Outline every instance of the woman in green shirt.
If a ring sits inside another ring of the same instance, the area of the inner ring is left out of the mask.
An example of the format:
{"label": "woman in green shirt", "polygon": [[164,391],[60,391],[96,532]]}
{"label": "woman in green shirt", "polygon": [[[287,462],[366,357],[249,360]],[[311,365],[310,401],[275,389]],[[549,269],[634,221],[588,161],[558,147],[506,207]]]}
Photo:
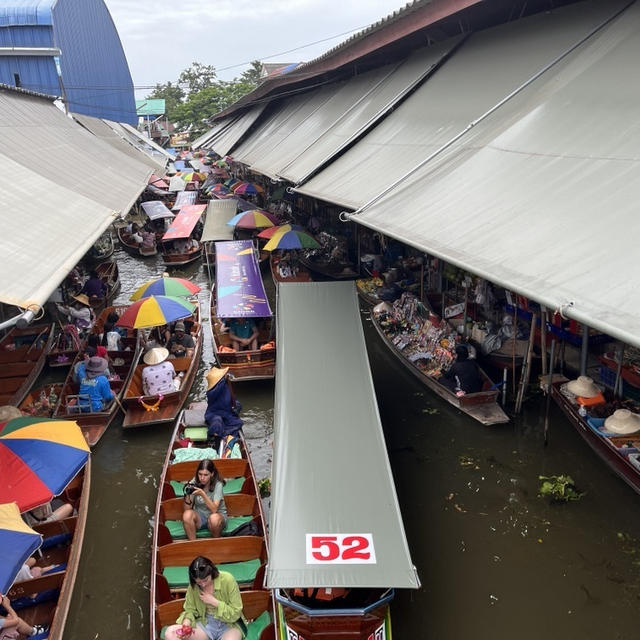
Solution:
{"label": "woman in green shirt", "polygon": [[168,627],[165,634],[165,640],[242,640],[246,633],[246,622],[242,614],[242,601],[238,584],[230,573],[220,570],[207,558],[198,555],[189,566],[189,576],[190,584],[187,590],[182,614],[178,618],[175,625]]}

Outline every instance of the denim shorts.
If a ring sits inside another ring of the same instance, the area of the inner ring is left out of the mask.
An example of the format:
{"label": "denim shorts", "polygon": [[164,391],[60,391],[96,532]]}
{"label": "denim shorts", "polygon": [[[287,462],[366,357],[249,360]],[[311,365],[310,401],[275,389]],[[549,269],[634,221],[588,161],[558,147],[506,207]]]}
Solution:
{"label": "denim shorts", "polygon": [[[199,529],[204,529],[208,528],[207,525],[208,519],[211,513],[208,509],[200,509],[194,507],[194,509],[200,518],[201,524]],[[223,514],[219,514],[223,516],[224,522],[222,529],[223,531],[228,521],[228,517]]]}
{"label": "denim shorts", "polygon": [[204,630],[210,640],[220,640],[223,634],[232,627],[211,615],[207,614],[206,619],[206,624],[198,623],[198,627]]}

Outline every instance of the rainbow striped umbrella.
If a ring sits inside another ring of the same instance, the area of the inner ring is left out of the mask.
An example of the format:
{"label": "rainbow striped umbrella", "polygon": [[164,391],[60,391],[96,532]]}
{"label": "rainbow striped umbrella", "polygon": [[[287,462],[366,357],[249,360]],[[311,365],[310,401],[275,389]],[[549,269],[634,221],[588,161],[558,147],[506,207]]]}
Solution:
{"label": "rainbow striped umbrella", "polygon": [[160,326],[191,316],[195,309],[195,305],[179,297],[158,295],[153,295],[141,299],[134,303],[124,312],[116,323],[116,325],[133,329]]}
{"label": "rainbow striped umbrella", "polygon": [[227,225],[245,229],[253,229],[270,227],[278,225],[278,220],[276,216],[264,210],[258,209],[254,209],[246,211],[237,214],[227,222]]}
{"label": "rainbow striped umbrella", "polygon": [[0,503],[16,502],[21,512],[46,504],[55,496],[60,494],[85,464],[89,455],[89,449],[81,430],[75,421],[41,418],[31,416],[12,419],[0,426]]}
{"label": "rainbow striped umbrella", "polygon": [[241,182],[238,184],[236,184],[231,187],[234,193],[238,195],[256,195],[264,192],[264,189],[258,185],[252,183],[246,182]]}
{"label": "rainbow striped umbrella", "polygon": [[197,294],[201,289],[199,286],[184,278],[163,276],[149,281],[140,286],[129,298],[132,302],[140,299],[155,295],[178,297],[188,297]]}
{"label": "rainbow striped umbrella", "polygon": [[217,183],[207,191],[217,195],[227,195],[232,193],[229,187],[221,183]]}
{"label": "rainbow striped umbrella", "polygon": [[269,239],[276,233],[286,227],[288,231],[289,230],[301,231],[305,231],[305,228],[303,226],[295,224],[286,224],[268,228],[258,233],[258,238]]}
{"label": "rainbow striped umbrella", "polygon": [[239,184],[241,181],[237,179],[232,177],[225,181],[224,184],[231,189],[232,189],[234,185]]}
{"label": "rainbow striped umbrella", "polygon": [[27,525],[20,516],[20,511],[16,502],[5,504],[0,504],[0,593],[6,594],[15,579],[23,564],[42,544],[42,536]]}
{"label": "rainbow striped umbrella", "polygon": [[203,182],[207,177],[205,173],[201,172],[189,171],[190,172],[184,173],[180,176],[183,180],[187,182],[194,181]]}
{"label": "rainbow striped umbrella", "polygon": [[282,225],[278,227],[264,247],[264,250],[271,251],[278,249],[291,249],[316,248],[320,247],[319,243],[306,231],[299,229],[295,229],[290,225]]}

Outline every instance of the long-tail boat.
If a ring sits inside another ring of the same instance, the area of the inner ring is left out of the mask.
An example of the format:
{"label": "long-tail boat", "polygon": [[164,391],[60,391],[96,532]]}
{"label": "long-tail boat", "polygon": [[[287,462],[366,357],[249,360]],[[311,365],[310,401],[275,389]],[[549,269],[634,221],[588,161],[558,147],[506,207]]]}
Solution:
{"label": "long-tail boat", "polygon": [[[191,237],[194,229],[206,207],[204,204],[199,205],[194,204],[181,207],[180,211],[172,221],[171,225],[162,238],[162,244],[161,251],[164,264],[168,267],[184,266],[200,258],[202,254],[202,245],[198,242],[193,242]],[[176,243],[183,243],[187,246],[181,248],[176,248]]]}
{"label": "long-tail boat", "polygon": [[[263,640],[274,640],[270,593],[262,587],[267,557],[267,548],[264,535],[264,518],[256,478],[242,432],[235,440],[223,441],[219,451],[207,448],[207,428],[204,424],[205,403],[200,403],[188,411],[180,413],[163,466],[155,511],[152,544],[150,611],[150,638],[158,640],[164,627],[173,624],[182,610],[184,594],[188,585],[187,567],[197,555],[207,556],[221,569],[232,573],[240,585],[243,602],[243,613],[249,622],[248,627],[252,638]],[[225,481],[224,493],[228,516],[228,522],[221,538],[212,539],[208,530],[199,530],[196,541],[186,541],[182,522],[184,485],[194,477],[198,463],[205,455],[210,456]],[[232,531],[252,521],[261,535],[234,535]],[[223,457],[237,454],[241,457]],[[186,440],[191,446],[183,447]]]}
{"label": "long-tail boat", "polygon": [[[418,364],[419,360],[411,360],[403,350],[404,342],[390,335],[383,326],[380,318],[385,317],[385,313],[379,313],[374,309],[371,314],[371,321],[379,336],[395,357],[414,375],[427,387],[452,405],[484,425],[490,425],[509,422],[509,418],[497,402],[499,393],[498,388],[482,368],[478,367],[479,372],[483,381],[482,391],[460,395],[443,384],[435,377],[425,372]],[[429,318],[425,317],[422,322],[442,323],[443,321],[430,314]],[[455,335],[455,330],[451,327],[447,335]]]}
{"label": "long-tail boat", "polygon": [[[228,367],[236,382],[242,381],[273,378],[275,374],[276,348],[273,338],[273,319],[264,288],[252,240],[216,242],[216,282],[211,294],[211,309],[210,318],[215,355],[220,366]],[[234,318],[253,318],[259,328],[258,349],[238,351],[233,349],[225,321]]]}
{"label": "long-tail boat", "polygon": [[272,251],[270,257],[270,269],[273,281],[277,284],[284,282],[311,282],[312,278],[309,271],[300,261],[293,251],[286,252]]}
{"label": "long-tail boat", "polygon": [[170,359],[180,380],[180,388],[169,393],[151,396],[144,395],[142,384],[142,371],[146,365],[142,362],[142,352],[138,355],[132,377],[125,389],[121,400],[125,414],[123,424],[124,428],[144,426],[175,421],[185,402],[193,384],[200,360],[203,339],[201,326],[199,322],[199,312],[197,308],[193,320],[191,332],[195,345],[192,355]]}
{"label": "long-tail boat", "polygon": [[59,497],[65,502],[73,505],[76,515],[60,520],[33,525],[34,530],[42,534],[43,542],[38,553],[37,565],[44,568],[54,565],[47,573],[37,578],[15,583],[7,594],[18,616],[30,624],[45,624],[49,626],[48,638],[55,639],[62,638],[76,578],[82,547],[87,516],[90,492],[91,461],[89,459],[83,470],[76,476]]}
{"label": "long-tail boat", "polygon": [[117,227],[116,232],[120,243],[123,249],[129,254],[135,257],[140,257],[145,258],[155,256],[158,252],[156,247],[147,249],[142,247],[136,242],[132,240],[126,229],[126,225],[125,226]]}
{"label": "long-tail boat", "polygon": [[[420,584],[410,556],[380,420],[354,284],[350,282],[317,282],[280,285],[278,297],[278,339],[284,346],[278,360],[275,389],[274,447],[269,535],[269,563],[266,574],[266,586],[273,590],[278,640],[301,638],[308,640],[366,640],[374,638],[391,638],[390,602],[396,588],[418,588]],[[311,367],[307,354],[318,354]]]}
{"label": "long-tail boat", "polygon": [[0,405],[11,405],[16,406],[22,401],[33,385],[45,365],[46,357],[54,338],[54,323],[44,325],[31,325],[23,329],[13,327],[0,341]]}

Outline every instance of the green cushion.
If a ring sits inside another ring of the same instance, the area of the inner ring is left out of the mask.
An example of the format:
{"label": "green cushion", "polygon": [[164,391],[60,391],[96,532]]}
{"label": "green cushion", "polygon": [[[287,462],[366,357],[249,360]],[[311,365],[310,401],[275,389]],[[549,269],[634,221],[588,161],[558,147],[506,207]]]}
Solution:
{"label": "green cushion", "polygon": [[[255,559],[239,562],[216,564],[217,569],[231,573],[239,584],[252,583],[260,566],[260,559]],[[163,568],[163,574],[171,588],[185,588],[189,585],[188,566],[174,566]]]}
{"label": "green cushion", "polygon": [[[186,535],[184,530],[183,521],[167,520],[165,524],[173,540],[177,540],[186,539]],[[241,525],[252,520],[252,516],[240,516],[228,518],[227,524],[223,530],[223,534],[226,532],[231,532]],[[207,527],[200,529],[196,532],[197,538],[203,538],[210,537],[210,532]]]}
{"label": "green cushion", "polygon": [[207,435],[207,426],[199,426],[197,427],[189,427],[185,428],[184,433],[184,437],[189,439],[193,441],[201,441],[206,442],[208,438]]}
{"label": "green cushion", "polygon": [[247,635],[245,636],[245,640],[258,640],[262,632],[268,625],[271,621],[271,617],[269,611],[264,611],[260,616],[251,622],[247,626]]}
{"label": "green cushion", "polygon": [[163,640],[165,639],[165,635],[166,631],[168,628],[168,626],[163,626],[160,632],[160,639]]}
{"label": "green cushion", "polygon": [[[233,494],[240,493],[245,479],[244,477],[240,477],[236,478],[226,479],[223,492],[225,494]],[[176,497],[183,497],[184,493],[184,482],[172,480],[170,483],[174,491]]]}

